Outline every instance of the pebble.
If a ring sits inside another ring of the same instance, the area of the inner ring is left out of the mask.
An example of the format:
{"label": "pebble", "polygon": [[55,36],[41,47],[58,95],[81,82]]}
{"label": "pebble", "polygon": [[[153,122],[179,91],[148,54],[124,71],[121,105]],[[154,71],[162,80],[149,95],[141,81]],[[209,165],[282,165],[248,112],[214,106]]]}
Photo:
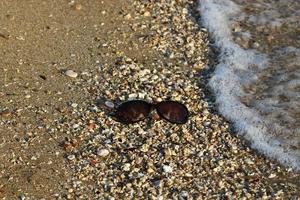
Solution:
{"label": "pebble", "polygon": [[74,181],[73,183],[73,187],[77,188],[78,187],[82,184],[82,182],[78,180],[79,181]]}
{"label": "pebble", "polygon": [[143,16],[147,17],[151,15],[152,14],[148,11],[145,11],[143,15]]}
{"label": "pebble", "polygon": [[21,194],[19,197],[20,200],[25,200],[26,198],[24,194]]}
{"label": "pebble", "polygon": [[164,200],[164,197],[161,195],[160,194],[157,198],[157,200]]}
{"label": "pebble", "polygon": [[9,110],[5,110],[0,112],[0,116],[4,116],[7,117],[11,115],[12,114]]}
{"label": "pebble", "polygon": [[161,185],[162,181],[160,180],[156,180],[152,183],[157,187],[159,187]]}
{"label": "pebble", "polygon": [[94,127],[96,127],[94,122],[89,122],[87,125],[88,129],[92,131],[96,128]]}
{"label": "pebble", "polygon": [[67,70],[65,73],[66,76],[68,76],[72,78],[76,78],[78,75],[78,73],[77,73],[72,70]]}
{"label": "pebble", "polygon": [[71,107],[75,108],[79,105],[77,103],[73,103],[72,102]]}
{"label": "pebble", "polygon": [[126,171],[130,171],[130,167],[131,167],[130,163],[126,163],[125,165],[124,163],[123,170]]}
{"label": "pebble", "polygon": [[37,157],[36,156],[32,156],[31,159],[32,160],[37,160]]}
{"label": "pebble", "polygon": [[163,169],[165,173],[172,173],[173,172],[173,168],[171,166],[167,165],[163,165]]}
{"label": "pebble", "polygon": [[114,107],[114,103],[110,101],[106,101],[105,104],[107,107],[113,109]]}
{"label": "pebble", "polygon": [[72,154],[67,157],[69,161],[70,160],[74,160],[75,159],[75,155]]}
{"label": "pebble", "polygon": [[134,94],[129,94],[128,98],[129,96],[129,99],[133,99],[137,98],[137,94],[136,94],[132,93]]}
{"label": "pebble", "polygon": [[130,13],[126,15],[125,16],[124,18],[128,20],[132,18],[131,14]]}
{"label": "pebble", "polygon": [[79,124],[73,124],[72,128],[75,129],[77,129],[79,126]]}
{"label": "pebble", "polygon": [[245,159],[245,162],[250,165],[256,164],[250,159]]}
{"label": "pebble", "polygon": [[138,93],[138,97],[142,99],[144,99],[146,97],[146,93]]}
{"label": "pebble", "polygon": [[109,155],[110,151],[109,153],[109,150],[105,149],[100,149],[97,151],[97,155],[102,156],[100,157],[105,157]]}
{"label": "pebble", "polygon": [[276,174],[270,174],[268,178],[275,178],[276,176]]}
{"label": "pebble", "polygon": [[187,198],[189,195],[187,191],[182,191],[181,193],[180,191],[180,196],[184,198]]}
{"label": "pebble", "polygon": [[188,177],[193,177],[193,175],[189,173],[186,173],[185,176]]}
{"label": "pebble", "polygon": [[152,80],[157,80],[159,78],[158,75],[153,75],[152,78]]}
{"label": "pebble", "polygon": [[82,5],[80,4],[76,4],[75,7],[76,10],[78,11],[82,10]]}
{"label": "pebble", "polygon": [[148,173],[150,174],[156,171],[153,170],[153,168],[149,167],[147,170]]}

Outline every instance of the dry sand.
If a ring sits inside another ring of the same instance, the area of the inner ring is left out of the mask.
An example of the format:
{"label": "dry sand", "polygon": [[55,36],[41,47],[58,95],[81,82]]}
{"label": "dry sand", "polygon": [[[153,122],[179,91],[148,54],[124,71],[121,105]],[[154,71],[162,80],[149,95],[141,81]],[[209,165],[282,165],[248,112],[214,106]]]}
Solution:
{"label": "dry sand", "polygon": [[[0,79],[1,83],[0,90],[0,198],[5,199],[201,199],[243,198],[248,199],[260,198],[271,199],[299,198],[299,174],[272,161],[249,149],[246,143],[232,132],[229,125],[215,110],[213,98],[205,84],[213,69],[208,67],[209,62],[213,66],[212,52],[208,47],[207,31],[198,26],[195,1],[128,1],[116,0],[64,1],[11,0],[0,2],[0,49],[2,57]],[[186,104],[192,113],[189,122],[182,126],[175,126],[162,120],[157,121],[149,120],[134,125],[126,126],[115,121],[107,114],[110,110],[104,105],[107,101],[117,104],[129,98],[140,98],[152,101],[159,101],[169,98],[181,101]],[[66,76],[66,70],[74,70],[73,77]]]}

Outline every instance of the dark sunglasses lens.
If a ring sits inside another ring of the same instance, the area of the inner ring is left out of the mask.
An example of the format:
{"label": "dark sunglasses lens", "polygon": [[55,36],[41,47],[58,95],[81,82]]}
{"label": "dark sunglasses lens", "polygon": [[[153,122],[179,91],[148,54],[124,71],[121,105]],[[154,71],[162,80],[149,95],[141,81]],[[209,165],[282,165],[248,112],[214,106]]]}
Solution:
{"label": "dark sunglasses lens", "polygon": [[188,110],[186,106],[178,102],[174,101],[165,101],[157,104],[156,107],[158,114],[170,122],[175,123],[182,124],[187,122],[189,114]]}
{"label": "dark sunglasses lens", "polygon": [[141,120],[148,116],[151,110],[151,105],[148,103],[144,101],[140,100],[131,100],[133,101],[128,101],[120,105],[116,110],[115,115],[117,119],[118,120],[124,123],[133,123]]}

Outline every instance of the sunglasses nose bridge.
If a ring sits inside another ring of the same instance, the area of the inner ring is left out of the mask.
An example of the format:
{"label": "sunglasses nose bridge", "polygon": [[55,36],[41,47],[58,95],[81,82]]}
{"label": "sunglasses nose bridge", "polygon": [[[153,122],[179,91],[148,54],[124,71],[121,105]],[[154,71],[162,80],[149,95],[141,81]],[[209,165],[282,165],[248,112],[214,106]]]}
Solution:
{"label": "sunglasses nose bridge", "polygon": [[150,110],[152,111],[156,109],[156,105],[158,105],[156,103],[152,103],[150,104],[149,102],[150,106]]}

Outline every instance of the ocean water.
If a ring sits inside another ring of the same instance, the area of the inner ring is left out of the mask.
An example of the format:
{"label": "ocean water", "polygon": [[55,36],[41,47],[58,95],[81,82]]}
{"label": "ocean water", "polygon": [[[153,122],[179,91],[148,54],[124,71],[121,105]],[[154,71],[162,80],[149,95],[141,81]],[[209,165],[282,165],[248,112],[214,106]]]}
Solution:
{"label": "ocean water", "polygon": [[300,0],[199,0],[199,11],[201,15],[202,24],[207,28],[214,40],[214,45],[220,50],[219,61],[214,73],[209,83],[216,97],[216,102],[220,111],[225,118],[232,122],[238,133],[243,135],[252,145],[255,149],[287,166],[300,170],[300,164]]}

